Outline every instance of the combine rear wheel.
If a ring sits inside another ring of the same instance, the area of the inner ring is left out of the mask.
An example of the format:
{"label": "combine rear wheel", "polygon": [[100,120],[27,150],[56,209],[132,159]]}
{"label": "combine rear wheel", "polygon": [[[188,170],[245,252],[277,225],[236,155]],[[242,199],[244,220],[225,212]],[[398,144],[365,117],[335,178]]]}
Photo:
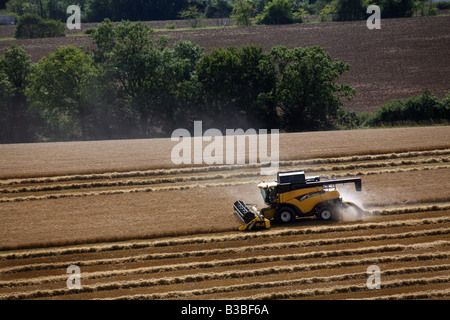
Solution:
{"label": "combine rear wheel", "polygon": [[334,217],[334,212],[332,208],[328,206],[320,207],[316,215],[318,219],[326,221],[332,220]]}

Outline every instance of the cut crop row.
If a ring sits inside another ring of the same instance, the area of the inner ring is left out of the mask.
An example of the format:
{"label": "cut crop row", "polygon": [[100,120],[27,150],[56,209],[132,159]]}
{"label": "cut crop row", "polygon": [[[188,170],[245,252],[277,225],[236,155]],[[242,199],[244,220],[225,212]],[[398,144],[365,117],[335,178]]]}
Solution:
{"label": "cut crop row", "polygon": [[[202,181],[237,178],[260,177],[259,172],[244,172],[240,171],[239,173],[222,174],[198,176],[192,176],[186,177],[180,176],[172,178],[161,178],[144,180],[140,179],[119,181],[99,181],[84,183],[58,184],[41,186],[34,186],[15,188],[8,188],[0,189],[0,193],[8,194],[17,193],[27,193],[52,191],[71,190],[97,188],[131,186],[136,186],[162,184]],[[308,172],[323,172],[349,170],[355,170],[365,168],[376,168],[393,167],[407,165],[430,164],[450,162],[450,158],[444,158],[436,159],[432,159],[409,161],[394,162],[386,163],[370,163],[356,164],[328,167],[302,167],[302,169]],[[366,175],[375,173],[369,171],[364,174]],[[440,166],[437,168],[448,168],[449,166]]]}
{"label": "cut crop row", "polygon": [[[83,180],[99,180],[151,176],[188,174],[204,172],[223,171],[246,169],[259,169],[265,165],[259,163],[257,164],[218,165],[212,166],[206,166],[182,168],[146,170],[141,171],[113,172],[94,174],[87,174],[47,177],[15,179],[9,179],[0,181],[0,185],[33,184],[49,183],[66,181]],[[345,157],[339,157],[321,158],[301,160],[293,160],[279,161],[279,166],[301,166],[322,164],[345,163],[359,161],[370,161],[394,159],[409,158],[424,156],[442,156],[450,154],[450,149],[439,149],[435,150],[380,154],[376,155],[365,155]],[[431,163],[448,162],[449,158],[440,158],[438,159],[423,160]],[[394,164],[401,165],[401,162],[391,162]],[[409,165],[409,162],[404,163]]]}
{"label": "cut crop row", "polygon": [[[368,290],[367,285],[365,284],[353,285],[344,285],[327,288],[313,289],[295,290],[284,292],[276,292],[256,295],[249,297],[236,298],[239,299],[265,300],[284,299],[289,299],[306,297],[347,293],[354,293]],[[383,281],[383,289],[388,289],[421,285],[427,285],[445,283],[450,281],[450,276],[435,276],[437,277],[432,277],[400,280]]]}
{"label": "cut crop row", "polygon": [[[376,241],[394,239],[399,239],[412,238],[426,236],[441,235],[450,233],[450,229],[436,229],[434,230],[411,232],[396,234],[386,234],[369,236],[355,237],[339,238],[319,240],[313,240],[298,242],[279,243],[256,246],[246,246],[235,248],[227,248],[171,253],[149,254],[110,260],[113,264],[137,262],[149,260],[166,259],[175,259],[189,257],[193,257],[208,256],[222,254],[237,254],[247,252],[261,251],[279,249],[286,249],[313,246],[319,246],[344,243],[356,243],[368,241]],[[0,281],[0,288],[5,287],[21,286],[34,284],[36,281],[24,280],[19,280],[15,281]],[[123,275],[122,271],[118,273],[114,272],[98,273],[94,276],[93,274],[89,276],[94,278],[110,276]],[[53,263],[54,267],[59,267],[63,268],[64,266],[77,264],[77,262],[65,262],[61,263]],[[53,281],[58,281],[66,277],[52,277]],[[27,266],[23,265],[23,269],[32,268],[32,264]],[[7,269],[2,273],[11,273],[11,269]],[[101,260],[101,264],[105,264],[106,260]],[[46,278],[46,280],[37,280],[42,281],[49,282],[50,280]],[[40,268],[44,267],[41,263]],[[90,261],[92,264],[95,260]],[[130,273],[134,274],[135,270]]]}
{"label": "cut crop row", "polygon": [[[395,244],[389,245],[365,247],[353,249],[330,250],[301,253],[295,253],[278,255],[262,256],[254,256],[243,258],[228,259],[211,261],[204,261],[149,267],[145,269],[147,273],[176,271],[183,270],[190,270],[198,268],[207,268],[220,267],[258,263],[263,263],[281,261],[291,261],[305,259],[312,259],[374,253],[393,252],[398,252],[410,250],[417,250],[438,247],[445,247],[450,245],[450,241],[440,240],[427,243],[420,243],[408,245]],[[141,256],[107,259],[85,260],[61,262],[57,263],[44,263],[3,268],[0,272],[4,274],[22,272],[67,268],[68,265],[76,265],[80,267],[89,266],[95,266],[132,263],[151,259],[151,255],[141,255]]]}
{"label": "cut crop row", "polygon": [[[115,189],[103,191],[79,192],[62,193],[42,195],[43,196],[31,196],[8,198],[0,198],[0,203],[17,202],[38,200],[55,199],[74,197],[100,196],[107,195],[124,194],[142,192],[173,191],[171,190],[184,190],[198,188],[205,188],[227,186],[234,186],[252,183],[249,181],[234,181],[232,182],[221,182],[213,183],[197,184],[157,187],[148,187],[129,189]],[[340,173],[341,177],[356,175],[369,175],[378,174],[395,173],[429,170],[432,168],[424,167],[422,168],[393,169],[370,171],[350,172]],[[441,166],[433,167],[433,169],[445,169],[450,168],[450,164]],[[242,178],[243,174],[241,173],[233,177],[235,178]],[[254,174],[249,174],[250,175],[244,177],[250,177]],[[233,178],[232,176],[227,178]]]}
{"label": "cut crop row", "polygon": [[[238,270],[221,272],[205,273],[199,273],[174,277],[155,279],[145,279],[109,282],[92,285],[85,285],[76,291],[77,294],[104,291],[166,285],[213,280],[218,280],[247,277],[253,277],[279,273],[290,273],[298,271],[313,270],[335,267],[344,267],[377,263],[419,261],[442,259],[448,259],[449,253],[428,253],[424,254],[417,254],[390,256],[364,258],[330,262],[323,262],[311,264],[301,264],[286,266],[276,266],[242,271]],[[29,292],[8,294],[0,296],[0,300],[13,299],[28,299],[58,296],[72,294],[75,292],[67,289],[49,289],[47,290],[37,290]],[[353,252],[355,255],[373,252],[365,248],[363,252],[359,249]],[[195,270],[199,268],[198,263],[192,263],[190,264],[184,264],[184,266],[197,264],[197,266],[183,270]],[[213,261],[208,264],[217,264],[224,261]],[[233,263],[225,263],[225,265],[236,265]],[[172,268],[172,271],[177,270],[170,266],[166,266]],[[271,261],[278,261],[278,259],[270,260]],[[165,268],[160,268],[162,272]],[[382,252],[391,252],[388,250]],[[432,268],[441,268],[438,266]],[[294,259],[287,259],[288,261]],[[154,272],[160,272],[155,270]]]}
{"label": "cut crop row", "polygon": [[[362,230],[381,229],[412,226],[441,224],[450,222],[450,217],[445,216],[441,217],[379,222],[369,222],[346,225],[323,226],[310,228],[287,228],[280,230],[269,230],[265,232],[255,233],[240,233],[236,234],[194,237],[190,237],[178,239],[177,238],[165,240],[142,241],[129,243],[122,243],[102,244],[84,247],[44,249],[27,251],[19,250],[21,251],[0,254],[0,260],[21,259],[77,254],[90,253],[98,253],[111,251],[140,249],[154,247],[171,247],[181,245],[215,243],[233,241],[243,241],[256,238],[261,239],[268,238],[289,236],[311,234],[327,234],[332,233]],[[327,240],[318,240],[322,242]]]}
{"label": "cut crop row", "polygon": [[[145,300],[168,299],[177,299],[212,294],[219,294],[224,293],[239,292],[243,290],[268,289],[289,286],[309,284],[320,283],[325,283],[358,279],[363,279],[367,278],[367,273],[363,272],[358,273],[353,273],[343,274],[325,277],[315,277],[263,282],[252,282],[247,284],[243,284],[223,286],[217,286],[209,288],[184,291],[173,291],[164,293],[137,295],[121,296],[114,299],[116,300]],[[406,267],[395,269],[383,270],[383,276],[401,275],[428,272],[433,272],[450,270],[450,264],[445,264],[443,265],[424,266],[414,267]]]}

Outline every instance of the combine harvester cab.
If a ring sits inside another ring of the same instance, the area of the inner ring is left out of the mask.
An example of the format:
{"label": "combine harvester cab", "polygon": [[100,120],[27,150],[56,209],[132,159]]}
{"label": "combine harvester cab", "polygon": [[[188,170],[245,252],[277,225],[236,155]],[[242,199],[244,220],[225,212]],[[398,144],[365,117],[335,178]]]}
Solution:
{"label": "combine harvester cab", "polygon": [[352,210],[355,215],[360,218],[365,214],[364,210],[352,202],[347,202],[343,201],[335,185],[339,184],[354,183],[356,191],[360,192],[362,189],[362,183],[361,178],[335,179],[322,181],[319,176],[306,177],[303,171],[294,171],[290,172],[278,172],[276,182],[263,182],[258,184],[264,201],[268,206],[258,211],[254,205],[250,207],[242,201],[236,201],[234,204],[234,213],[245,223],[238,230],[250,230],[270,228],[270,221],[275,221],[282,224],[290,223],[295,221],[297,217],[302,217],[315,216],[321,220],[341,220],[346,211]]}

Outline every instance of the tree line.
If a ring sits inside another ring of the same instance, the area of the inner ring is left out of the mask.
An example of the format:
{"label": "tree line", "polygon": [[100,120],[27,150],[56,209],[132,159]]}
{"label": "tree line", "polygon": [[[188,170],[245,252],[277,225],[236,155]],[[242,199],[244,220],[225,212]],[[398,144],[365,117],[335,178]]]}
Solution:
{"label": "tree line", "polygon": [[91,35],[95,45],[93,49],[82,50],[72,46],[59,48],[34,64],[23,48],[13,45],[0,56],[0,94],[1,98],[0,119],[1,124],[0,141],[7,142],[88,139],[104,139],[169,136],[174,129],[182,127],[189,128],[195,120],[202,120],[206,126],[220,129],[233,128],[278,128],[285,131],[301,131],[325,129],[335,127],[342,104],[341,97],[350,97],[355,91],[349,84],[337,84],[336,80],[349,69],[349,65],[332,57],[319,46],[289,49],[278,45],[267,52],[256,46],[217,48],[207,55],[198,44],[183,40],[170,45],[167,37],[155,37],[152,30],[144,24],[124,21],[116,25],[105,19]]}
{"label": "tree line", "polygon": [[[172,20],[186,18],[190,16],[210,18],[235,18],[240,25],[248,25],[252,23],[271,24],[279,24],[301,22],[306,15],[320,15],[321,21],[334,20],[359,20],[368,18],[365,9],[370,5],[377,5],[381,8],[382,18],[410,17],[414,14],[421,15],[427,15],[436,14],[436,5],[430,0],[135,0],[131,1],[123,0],[62,0],[58,1],[50,0],[0,0],[0,10],[6,13],[14,14],[19,17],[25,14],[35,14],[44,19],[51,19],[65,22],[67,18],[66,8],[70,5],[76,4],[80,6],[82,15],[82,22],[100,22],[106,18],[117,22],[122,20],[139,21],[164,20]],[[445,1],[441,1],[441,6],[445,7]]]}
{"label": "tree line", "polygon": [[385,104],[374,115],[343,111],[342,100],[351,97],[356,91],[348,84],[338,81],[341,75],[349,70],[349,64],[333,58],[320,46],[289,48],[277,46],[265,53],[261,47],[250,45],[242,47],[217,48],[208,54],[196,43],[184,40],[171,44],[167,37],[156,37],[151,29],[144,24],[125,21],[115,24],[106,18],[90,35],[95,47],[82,49],[72,46],[58,48],[35,64],[22,46],[13,45],[0,56],[0,143],[20,142],[167,137],[177,128],[191,128],[195,120],[202,120],[205,127],[221,129],[279,129],[283,132],[307,131],[416,123],[448,123],[450,119],[450,93],[441,100],[426,89],[421,96]]}

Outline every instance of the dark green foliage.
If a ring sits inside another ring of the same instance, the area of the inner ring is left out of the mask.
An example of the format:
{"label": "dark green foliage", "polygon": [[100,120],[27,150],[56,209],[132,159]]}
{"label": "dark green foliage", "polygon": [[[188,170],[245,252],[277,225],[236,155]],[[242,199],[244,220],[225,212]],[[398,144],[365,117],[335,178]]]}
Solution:
{"label": "dark green foliage", "polygon": [[35,119],[34,115],[29,113],[27,107],[28,107],[25,95],[25,90],[29,84],[29,77],[32,65],[31,61],[31,57],[27,55],[23,47],[12,45],[10,49],[5,49],[4,55],[0,56],[0,142],[23,142],[31,140],[32,136],[30,128]]}
{"label": "dark green foliage", "polygon": [[292,0],[273,0],[267,4],[261,14],[257,18],[257,23],[260,24],[276,25],[281,24],[289,24],[294,22],[293,5]]}
{"label": "dark green foliage", "polygon": [[69,0],[62,0],[58,1],[50,0],[9,0],[6,5],[6,10],[19,16],[26,14],[36,14],[45,19],[50,19],[57,20],[63,22],[67,20],[68,15],[66,11],[68,6],[73,5],[77,5],[81,7],[82,13],[88,10],[87,3],[92,0],[79,0],[75,1]]}
{"label": "dark green foliage", "polygon": [[87,12],[87,20],[91,22],[98,22],[108,18],[114,21],[128,20],[133,21],[169,20],[178,19],[178,15],[181,10],[186,9],[190,4],[191,6],[193,1],[185,0],[135,0],[131,1],[125,0],[90,0]]}
{"label": "dark green foliage", "polygon": [[168,136],[177,128],[189,128],[194,120],[203,120],[207,128],[278,129],[289,132],[390,125],[409,123],[447,123],[450,119],[450,92],[442,101],[426,89],[421,96],[385,104],[374,116],[343,111],[341,98],[352,96],[355,91],[350,85],[339,81],[341,75],[349,70],[349,64],[334,59],[321,47],[296,48],[276,47],[265,53],[261,47],[251,46],[218,48],[205,55],[203,48],[189,41],[180,41],[169,45],[170,41],[165,37],[154,38],[153,31],[144,24],[125,21],[115,25],[107,19],[90,33],[96,47],[86,53],[74,47],[63,47],[50,54],[32,67],[30,58],[21,47],[13,46],[0,57],[0,142],[14,142],[44,140],[105,139]]}
{"label": "dark green foliage", "polygon": [[450,121],[450,109],[449,100],[450,94],[447,95],[445,99],[441,100],[427,89],[423,91],[422,95],[409,98],[405,100],[397,100],[383,105],[375,114],[371,121],[371,125],[395,125],[401,123],[433,123],[446,122]]}
{"label": "dark green foliage", "polygon": [[233,8],[232,14],[231,16],[234,20],[236,25],[241,26],[249,26],[252,24],[252,20],[254,15],[256,11],[254,6],[253,3],[248,0],[238,0],[234,3]]}
{"label": "dark green foliage", "polygon": [[435,5],[439,10],[443,10],[450,9],[450,1],[437,1],[433,3],[435,4]]}
{"label": "dark green foliage", "polygon": [[245,46],[240,50],[234,47],[225,49],[219,48],[204,56],[198,67],[198,79],[205,97],[204,116],[220,128],[240,128],[259,127],[266,128],[271,125],[276,125],[276,112],[274,108],[267,105],[260,100],[274,89],[276,82],[275,69],[269,55],[262,52],[262,48],[253,46]]}
{"label": "dark green foliage", "polygon": [[203,54],[203,49],[188,41],[176,43],[173,50],[167,47],[168,38],[162,37],[155,41],[150,40],[153,31],[143,24],[124,21],[114,27],[111,21],[105,20],[92,35],[97,48],[93,53],[95,59],[106,71],[118,103],[123,110],[128,110],[138,118],[140,130],[138,135],[146,137],[155,134],[156,127],[166,133],[169,129],[179,118],[183,118],[196,97],[194,96],[196,91],[195,72],[196,65]]}
{"label": "dark green foliage", "polygon": [[371,119],[371,115],[370,114],[365,112],[361,113],[358,113],[354,111],[350,111],[346,112],[345,110],[341,109],[338,112],[337,124],[337,128],[344,129],[350,129],[363,128],[368,127]]}
{"label": "dark green foliage", "polygon": [[[40,138],[59,140],[167,136],[176,128],[187,127],[195,120],[204,120],[206,126],[223,129],[232,128],[277,128],[288,131],[299,131],[330,128],[337,119],[337,113],[340,107],[339,95],[350,95],[351,87],[333,83],[348,68],[347,64],[334,60],[320,47],[289,49],[278,47],[264,54],[262,47],[246,46],[239,48],[218,48],[207,54],[197,45],[188,41],[175,42],[170,49],[167,38],[163,37],[153,40],[153,31],[143,24],[124,21],[116,25],[107,19],[90,33],[95,45],[95,49],[85,53],[73,47],[60,48],[43,59],[35,66],[26,86],[29,105],[23,100],[24,110],[32,110],[44,119],[44,123],[38,130]],[[10,81],[0,81],[0,94],[7,102],[17,84]],[[8,117],[2,115],[1,121],[8,121]],[[12,139],[5,135],[7,142]]]}
{"label": "dark green foliage", "polygon": [[375,0],[374,3],[371,3],[379,6],[381,10],[381,18],[394,18],[409,17],[413,15],[414,9],[414,0]]}
{"label": "dark green foliage", "polygon": [[24,14],[19,20],[15,32],[15,38],[38,38],[59,37],[64,36],[65,24],[59,21],[53,20],[46,20],[35,14]]}
{"label": "dark green foliage", "polygon": [[[58,48],[55,52],[43,58],[34,68],[30,78],[31,85],[27,92],[30,100],[40,108],[50,127],[54,127],[54,131],[59,135],[65,138],[73,138],[77,136],[73,131],[75,126],[79,127],[81,139],[86,140],[89,135],[90,122],[94,116],[97,105],[96,97],[100,92],[100,78],[102,71],[98,66],[94,64],[92,57],[84,53],[74,46]],[[73,128],[61,128],[64,124],[65,121]]]}
{"label": "dark green foliage", "polygon": [[337,118],[341,105],[340,96],[351,96],[355,90],[347,84],[339,84],[335,82],[343,73],[348,71],[350,66],[338,60],[334,60],[319,45],[307,48],[297,48],[289,50],[284,47],[276,47],[270,51],[277,67],[278,81],[275,94],[276,100],[281,111],[281,117],[282,127],[288,131],[305,131],[332,128]]}
{"label": "dark green foliage", "polygon": [[196,28],[200,26],[206,15],[202,12],[200,10],[197,6],[189,6],[189,7],[181,11],[180,10],[179,16],[180,18],[189,20],[189,22],[192,28]]}
{"label": "dark green foliage", "polygon": [[207,18],[223,18],[230,17],[230,16],[232,12],[233,8],[231,1],[227,0],[209,0],[205,10],[205,14]]}
{"label": "dark green foliage", "polygon": [[344,21],[352,21],[365,19],[366,8],[364,5],[363,0],[338,0],[336,5],[337,15],[337,20]]}

